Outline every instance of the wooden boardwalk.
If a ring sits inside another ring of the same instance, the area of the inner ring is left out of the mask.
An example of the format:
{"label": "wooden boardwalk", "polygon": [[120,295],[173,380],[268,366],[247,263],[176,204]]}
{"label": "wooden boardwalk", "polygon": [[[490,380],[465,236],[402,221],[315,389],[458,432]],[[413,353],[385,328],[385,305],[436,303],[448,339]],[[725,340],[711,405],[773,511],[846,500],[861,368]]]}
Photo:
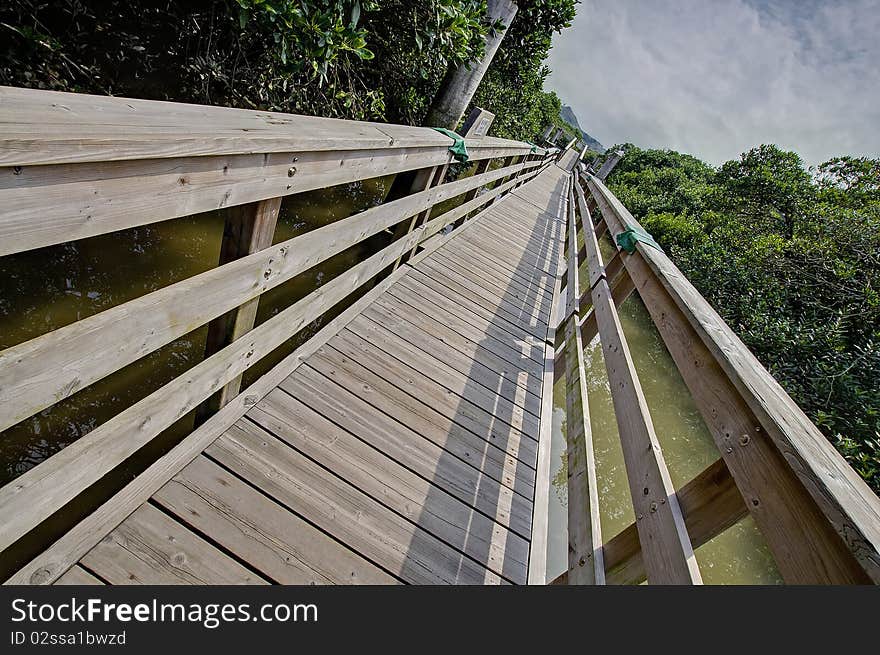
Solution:
{"label": "wooden boardwalk", "polygon": [[[442,246],[412,258],[392,285],[141,505],[58,580],[57,584],[288,583],[338,583],[517,584],[527,582],[540,439],[549,435],[553,359],[551,317],[559,291],[557,281],[563,254],[569,177],[562,167],[554,165],[446,237]],[[571,165],[575,155],[568,152],[563,164]]]}

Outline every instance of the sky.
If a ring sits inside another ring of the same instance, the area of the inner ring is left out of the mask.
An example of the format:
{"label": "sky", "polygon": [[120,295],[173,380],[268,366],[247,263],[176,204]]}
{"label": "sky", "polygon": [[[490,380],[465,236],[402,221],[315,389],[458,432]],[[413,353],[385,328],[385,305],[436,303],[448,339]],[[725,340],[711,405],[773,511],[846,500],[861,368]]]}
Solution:
{"label": "sky", "polygon": [[641,147],[671,149],[692,154],[716,166],[763,142],[796,151],[812,166],[839,154],[880,157],[880,0],[581,0],[574,24],[555,37],[548,63],[553,70],[546,84],[574,109],[582,128],[606,146],[629,141]]}

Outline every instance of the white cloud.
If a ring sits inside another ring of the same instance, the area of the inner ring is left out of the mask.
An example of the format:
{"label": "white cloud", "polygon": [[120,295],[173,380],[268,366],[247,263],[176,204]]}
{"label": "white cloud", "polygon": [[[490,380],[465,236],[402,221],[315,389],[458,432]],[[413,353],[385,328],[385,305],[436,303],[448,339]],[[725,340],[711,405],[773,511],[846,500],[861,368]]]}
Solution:
{"label": "white cloud", "polygon": [[547,85],[575,110],[582,127],[605,145],[629,141],[643,147],[671,148],[696,155],[716,165],[764,142],[798,151],[808,163],[818,163],[834,155],[880,155],[880,1],[766,3],[746,0],[582,0],[573,26],[556,37],[548,62],[553,70]]}

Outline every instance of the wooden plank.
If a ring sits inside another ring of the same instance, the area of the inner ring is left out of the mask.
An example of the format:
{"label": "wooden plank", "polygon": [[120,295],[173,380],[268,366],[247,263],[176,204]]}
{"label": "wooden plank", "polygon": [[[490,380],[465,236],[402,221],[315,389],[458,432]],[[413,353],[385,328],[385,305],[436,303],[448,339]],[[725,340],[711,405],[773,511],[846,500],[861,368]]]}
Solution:
{"label": "wooden plank", "polygon": [[492,312],[470,298],[440,283],[417,270],[413,271],[407,278],[405,287],[409,290],[430,302],[438,303],[442,307],[461,312],[467,311],[485,320],[491,321],[494,325],[508,333],[514,338],[522,340],[537,338],[534,333],[539,330],[534,327],[524,326],[513,322]]}
{"label": "wooden plank", "polygon": [[118,527],[88,553],[81,563],[112,584],[267,584],[264,579],[250,571],[150,504],[144,504],[136,510]]}
{"label": "wooden plank", "polygon": [[81,567],[77,565],[68,570],[65,574],[58,579],[55,584],[60,585],[74,585],[78,586],[85,585],[105,585],[102,581]]}
{"label": "wooden plank", "polygon": [[[449,139],[429,128],[364,122],[202,105],[90,95],[8,87],[0,87],[0,123],[4,124],[0,163],[5,166],[171,157],[181,154],[205,155],[288,151],[359,150],[385,147],[394,148],[432,147],[447,150]],[[525,143],[484,136],[465,140],[473,160],[530,153],[531,146]]]}
{"label": "wooden plank", "polygon": [[[281,198],[275,198],[235,208],[228,214],[225,220],[218,267],[271,246],[281,205]],[[242,336],[253,328],[259,303],[259,296],[244,303],[234,310],[215,319],[209,323],[206,339],[205,357],[212,355]],[[238,376],[225,385],[220,392],[217,408],[224,406],[240,391],[242,376]]]}
{"label": "wooden plank", "polygon": [[457,459],[444,454],[442,449],[386,415],[341,387],[335,388],[332,396],[321,391],[329,380],[307,366],[301,368],[292,376],[283,382],[280,387],[301,402],[389,457],[465,503],[470,504],[493,520],[527,539],[530,532],[531,502]]}
{"label": "wooden plank", "polygon": [[529,334],[546,330],[546,322],[541,321],[534,311],[526,313],[502,300],[494,299],[483,291],[481,287],[464,278],[447,276],[438,269],[436,270],[421,265],[414,269],[420,274],[419,280],[430,280],[433,286],[438,292],[445,293],[444,289],[454,292],[457,296],[468,299],[469,306],[477,305],[490,314],[510,323],[518,326]]}
{"label": "wooden plank", "polygon": [[568,583],[581,585],[606,583],[599,510],[598,486],[589,409],[582,339],[578,328],[579,284],[579,262],[577,256],[577,234],[574,205],[574,194],[569,192],[569,211],[567,285],[567,295],[565,327],[565,341],[568,347],[566,374],[566,420],[568,511]]}
{"label": "wooden plank", "polygon": [[496,285],[517,287],[520,291],[533,295],[538,298],[546,297],[548,300],[553,294],[553,288],[544,275],[534,269],[525,269],[519,268],[505,271],[481,259],[470,257],[453,248],[442,248],[434,254],[433,260],[446,264],[490,280]]}
{"label": "wooden plank", "polygon": [[364,311],[364,316],[381,325],[440,360],[445,360],[473,379],[479,379],[481,383],[514,401],[525,402],[525,394],[530,393],[540,397],[540,384],[536,378],[520,368],[431,319],[425,317],[417,324],[409,320],[412,316],[410,312],[402,313],[392,306],[376,303]]}
{"label": "wooden plank", "polygon": [[[446,227],[456,222],[460,218],[485,205],[496,196],[504,191],[512,182],[506,184],[481,195],[468,202],[466,202],[432,219],[425,224],[424,229],[425,238],[432,236]],[[466,178],[458,182],[473,184],[473,178]],[[435,188],[440,189],[449,185],[445,184]],[[525,176],[528,178],[536,173],[530,173]],[[496,174],[497,170],[490,173],[484,175]],[[457,182],[449,184],[459,184]]]}
{"label": "wooden plank", "polygon": [[498,584],[504,582],[499,576],[333,475],[252,422],[244,419],[234,425],[207,449],[206,453],[287,507],[308,518],[314,524],[360,554],[406,582],[420,584]]}
{"label": "wooden plank", "polygon": [[[620,307],[635,289],[635,284],[628,273],[624,272],[615,278],[611,287],[611,297],[616,307]],[[580,323],[581,338],[583,343],[588,344],[598,335],[598,327],[593,309],[591,307]],[[565,364],[566,358],[565,349],[561,347],[555,357],[555,364],[561,371]],[[585,304],[584,295],[589,297],[588,303],[592,304],[592,297],[589,290],[581,296],[581,307]]]}
{"label": "wooden plank", "polygon": [[[811,584],[880,581],[878,547],[880,540],[880,501],[811,423],[696,290],[659,250],[639,248],[627,261],[627,267],[695,401],[774,556],[785,580]],[[591,179],[589,185],[614,233],[621,230],[623,222],[638,224],[610,193]]]}
{"label": "wooden plank", "polygon": [[195,457],[209,444],[239,419],[244,413],[304,362],[312,354],[352,320],[379,295],[408,272],[407,268],[396,271],[380,282],[321,328],[316,334],[247,388],[246,393],[240,394],[201,425],[96,510],[9,578],[3,584],[48,584],[54,581]]}
{"label": "wooden plank", "polygon": [[383,270],[418,240],[420,233],[416,230],[411,236],[394,243],[340,275],[265,322],[223,350],[200,363],[0,489],[0,551],[8,546],[126,459],[154,437],[250,366]]}
{"label": "wooden plank", "polygon": [[[676,494],[683,513],[692,544],[697,548],[720,534],[746,516],[748,512],[741,495],[722,460],[718,460],[682,487]],[[606,561],[608,565],[608,581],[612,584],[637,584],[645,580],[646,576],[636,524],[631,524],[612,539],[605,546]]]}
{"label": "wooden plank", "polygon": [[[536,486],[529,562],[528,585],[543,585],[547,583],[547,558],[549,527],[549,507],[551,468],[551,449],[553,414],[553,399],[554,371],[552,367],[553,357],[553,343],[555,339],[555,327],[550,327],[546,337],[544,370],[543,374],[538,454],[536,470]],[[554,289],[554,301],[550,319],[551,326],[555,326],[559,309],[558,300],[561,288],[561,278],[557,277]]]}
{"label": "wooden plank", "polygon": [[518,267],[526,267],[552,274],[555,264],[555,258],[559,251],[549,251],[540,256],[535,256],[528,252],[515,251],[504,244],[500,244],[488,233],[480,233],[478,238],[471,241],[489,255],[496,258],[515,262]]}
{"label": "wooden plank", "polygon": [[397,584],[396,579],[318,530],[292,512],[271,500],[237,477],[203,456],[199,456],[160,489],[152,500],[177,516],[274,582],[284,584]]}
{"label": "wooden plank", "polygon": [[593,301],[621,444],[649,582],[653,584],[700,584],[701,577],[680,509],[651,419],[650,414],[623,332],[604,272],[594,231],[590,228],[585,233],[588,257],[599,265],[589,269]]}
{"label": "wooden plank", "polygon": [[549,307],[552,299],[551,295],[535,289],[525,289],[521,285],[510,280],[501,280],[492,275],[476,270],[471,266],[467,266],[445,257],[438,253],[430,260],[437,266],[446,270],[452,271],[473,282],[481,285],[488,291],[492,291],[512,303],[523,305],[533,305],[539,309],[541,316],[549,317]]}
{"label": "wooden plank", "polygon": [[476,268],[497,274],[508,275],[513,280],[518,280],[524,285],[545,291],[552,294],[554,286],[554,281],[551,275],[538,271],[523,271],[514,264],[487,256],[483,250],[470,243],[465,239],[463,239],[452,247],[444,248],[437,251],[438,256],[441,252],[446,256],[451,256],[462,262],[471,262]]}
{"label": "wooden plank", "polygon": [[[546,211],[542,211],[531,205],[517,207],[515,203],[511,201],[511,206],[506,206],[494,214],[490,223],[493,227],[526,238],[532,238],[539,237],[547,243],[559,245],[564,243],[564,234],[565,224],[558,221],[556,217]],[[517,200],[518,196],[514,196],[513,200]]]}
{"label": "wooden plank", "polygon": [[[525,290],[535,292],[552,297],[553,289],[552,281],[549,276],[538,271],[527,271],[517,268],[506,268],[497,264],[497,260],[486,259],[481,257],[482,251],[469,251],[456,244],[456,248],[442,248],[433,256],[439,261],[450,261],[467,266],[472,270],[493,279],[518,285]],[[464,239],[461,245],[465,245]]]}
{"label": "wooden plank", "polygon": [[[198,157],[191,156],[133,161],[100,162],[86,165],[24,166],[17,174],[0,178],[0,201],[6,209],[0,217],[0,255],[8,254],[185,216],[410,170],[444,164],[450,156],[446,148],[420,149],[403,148],[343,152],[302,151]],[[492,171],[483,180],[464,179],[458,187],[464,192],[488,180],[503,177],[508,171]]]}
{"label": "wooden plank", "polygon": [[[533,379],[541,373],[536,361],[521,352],[513,351],[513,345],[503,343],[475,330],[464,327],[462,322],[458,321],[450,325],[454,320],[452,316],[436,312],[424,307],[418,309],[388,294],[377,300],[370,309],[383,309],[391,311],[402,318],[442,336],[451,345],[461,344],[465,352],[472,350],[473,344],[482,352],[489,353],[503,363],[503,372],[511,371],[518,377],[523,375]],[[525,344],[520,347],[524,349],[529,345]]]}
{"label": "wooden plank", "polygon": [[549,312],[545,314],[542,309],[530,303],[517,304],[495,291],[488,289],[455,271],[434,262],[429,258],[419,262],[418,268],[427,275],[446,285],[470,295],[473,299],[489,309],[510,320],[525,322],[531,329],[546,329]]}
{"label": "wooden plank", "polygon": [[500,233],[487,225],[477,225],[471,234],[471,238],[488,242],[514,254],[519,258],[529,261],[538,262],[545,262],[549,259],[555,263],[555,257],[562,245],[555,241],[546,240],[540,235],[534,235],[530,237],[521,237],[513,235],[509,232]]}
{"label": "wooden plank", "polygon": [[[514,425],[522,420],[499,409],[492,412],[505,425],[496,426],[490,421],[484,424],[473,418],[474,411],[466,405],[462,407],[464,399],[454,392],[385,353],[369,342],[348,331],[343,331],[333,342],[310,358],[310,366],[397,420],[491,477],[530,498],[533,491],[533,472],[519,466],[520,462],[533,469],[535,460],[527,456],[520,459],[517,446],[522,439]],[[475,385],[464,385],[464,393],[473,398]],[[511,413],[523,414],[521,409],[507,402]],[[484,408],[475,404],[474,410],[485,412]],[[514,448],[507,444],[512,439]]]}
{"label": "wooden plank", "polygon": [[[526,391],[510,380],[502,380],[500,386],[497,374],[485,366],[473,362],[465,355],[449,347],[433,354],[429,352],[432,343],[427,335],[420,339],[421,332],[414,329],[410,332],[413,339],[401,335],[367,317],[358,317],[348,326],[351,332],[412,369],[429,371],[432,379],[477,404],[487,408],[498,406],[504,411],[514,412],[515,406],[536,416],[539,412],[540,401],[538,397]],[[528,444],[517,449],[528,453],[532,450]],[[429,350],[420,347],[425,345]]]}
{"label": "wooden plank", "polygon": [[516,582],[524,578],[528,546],[526,541],[479,512],[445,488],[440,480],[425,479],[403,466],[376,444],[367,443],[312,409],[308,400],[295,398],[277,389],[267,396],[247,414],[250,419],[358,490],[496,573]]}
{"label": "wooden plank", "polygon": [[[460,307],[456,307],[451,311],[425,300],[423,296],[406,287],[395,285],[387,294],[396,300],[409,306],[418,312],[432,317],[436,320],[443,322],[450,328],[493,351],[504,356],[512,362],[534,372],[539,370],[537,364],[543,360],[535,353],[542,345],[542,340],[532,335],[519,339],[491,321]],[[526,358],[534,360],[535,366],[521,360]]]}
{"label": "wooden plank", "polygon": [[[733,479],[723,461],[719,459],[676,492],[694,548],[700,546],[717,536],[746,516],[748,511]],[[617,585],[642,583],[646,577],[636,523],[632,523],[605,544],[604,551],[608,574],[608,583]],[[569,573],[565,572],[550,584],[566,584]]]}

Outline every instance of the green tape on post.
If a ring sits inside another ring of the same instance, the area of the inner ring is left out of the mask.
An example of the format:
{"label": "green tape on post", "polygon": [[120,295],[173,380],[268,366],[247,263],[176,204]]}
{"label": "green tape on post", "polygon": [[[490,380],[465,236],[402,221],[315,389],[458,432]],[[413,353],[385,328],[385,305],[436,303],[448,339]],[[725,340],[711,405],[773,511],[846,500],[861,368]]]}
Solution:
{"label": "green tape on post", "polygon": [[637,243],[641,242],[651,246],[662,252],[662,248],[657,243],[650,234],[640,228],[629,227],[623,232],[619,233],[616,237],[616,241],[618,245],[630,254],[635,252]]}
{"label": "green tape on post", "polygon": [[467,162],[469,158],[464,138],[457,134],[456,132],[443,128],[434,127],[433,129],[453,139],[454,143],[448,150],[453,153],[455,159],[460,162]]}
{"label": "green tape on post", "polygon": [[529,142],[523,142],[530,146],[531,150],[530,151],[531,153],[535,153],[536,152],[538,147],[536,145]]}

